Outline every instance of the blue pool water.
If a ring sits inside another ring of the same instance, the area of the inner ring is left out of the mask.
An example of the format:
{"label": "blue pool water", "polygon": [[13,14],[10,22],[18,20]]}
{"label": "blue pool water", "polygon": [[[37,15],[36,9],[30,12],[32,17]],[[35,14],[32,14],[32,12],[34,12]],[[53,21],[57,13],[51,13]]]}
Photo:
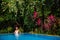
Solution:
{"label": "blue pool water", "polygon": [[17,37],[13,34],[0,34],[0,40],[60,40],[60,37],[58,36],[52,36],[42,35],[30,34],[19,34],[19,36]]}

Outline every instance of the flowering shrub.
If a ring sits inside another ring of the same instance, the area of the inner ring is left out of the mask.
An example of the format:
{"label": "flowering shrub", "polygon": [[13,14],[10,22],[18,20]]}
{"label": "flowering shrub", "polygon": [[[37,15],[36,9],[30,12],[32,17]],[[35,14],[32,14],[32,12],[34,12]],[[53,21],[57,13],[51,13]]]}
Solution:
{"label": "flowering shrub", "polygon": [[39,17],[36,22],[36,23],[39,27],[41,24],[41,19]]}
{"label": "flowering shrub", "polygon": [[48,16],[48,18],[51,22],[55,22],[55,16],[51,14],[52,15]]}
{"label": "flowering shrub", "polygon": [[45,22],[44,25],[43,25],[45,30],[50,30],[51,27],[50,24]]}
{"label": "flowering shrub", "polygon": [[51,14],[51,16],[50,14],[47,18],[47,22],[48,23],[44,22],[44,27],[46,30],[50,30],[51,26],[54,24],[55,20],[55,16]]}
{"label": "flowering shrub", "polygon": [[37,15],[38,15],[36,11],[34,11],[33,18],[36,19]]}

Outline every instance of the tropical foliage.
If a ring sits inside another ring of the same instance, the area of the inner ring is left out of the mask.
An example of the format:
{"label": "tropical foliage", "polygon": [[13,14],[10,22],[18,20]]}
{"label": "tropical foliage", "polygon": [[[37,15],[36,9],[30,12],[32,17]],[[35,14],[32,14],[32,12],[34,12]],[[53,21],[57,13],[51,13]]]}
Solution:
{"label": "tropical foliage", "polygon": [[18,26],[20,30],[21,31],[25,32],[29,32],[30,34],[30,32],[39,33],[44,33],[49,34],[60,35],[60,1],[59,3],[60,0],[0,0],[0,33],[11,33],[15,30],[13,30],[15,26],[15,25],[19,25]]}

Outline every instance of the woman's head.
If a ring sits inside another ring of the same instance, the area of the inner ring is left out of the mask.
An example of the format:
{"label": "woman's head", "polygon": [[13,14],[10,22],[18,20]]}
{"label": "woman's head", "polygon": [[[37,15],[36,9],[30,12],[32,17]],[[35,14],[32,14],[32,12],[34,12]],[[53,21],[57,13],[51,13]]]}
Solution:
{"label": "woman's head", "polygon": [[15,29],[17,30],[18,28],[16,25]]}
{"label": "woman's head", "polygon": [[15,30],[19,29],[18,28],[18,25],[15,25]]}

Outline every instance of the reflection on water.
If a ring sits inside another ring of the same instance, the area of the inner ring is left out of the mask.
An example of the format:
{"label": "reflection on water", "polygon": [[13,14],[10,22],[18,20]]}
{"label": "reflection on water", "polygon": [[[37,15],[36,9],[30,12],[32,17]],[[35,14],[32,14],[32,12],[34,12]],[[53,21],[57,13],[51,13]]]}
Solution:
{"label": "reflection on water", "polygon": [[16,40],[18,40],[19,36],[18,32],[16,35],[15,33]]}

